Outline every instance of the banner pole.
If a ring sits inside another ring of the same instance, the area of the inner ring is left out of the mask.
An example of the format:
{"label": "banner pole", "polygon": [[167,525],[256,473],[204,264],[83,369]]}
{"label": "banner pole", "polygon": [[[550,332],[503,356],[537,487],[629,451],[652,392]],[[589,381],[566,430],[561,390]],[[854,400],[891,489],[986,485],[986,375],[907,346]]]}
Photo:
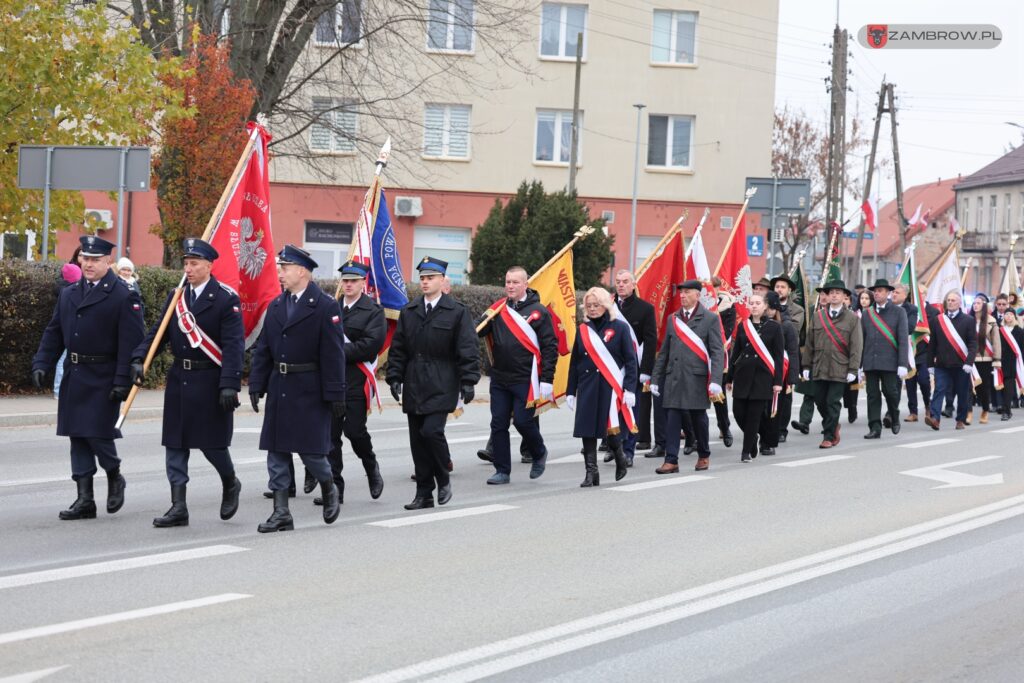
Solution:
{"label": "banner pole", "polygon": [[719,273],[739,226],[741,225],[750,200],[757,191],[757,187],[750,187],[745,193],[745,198],[733,228],[730,232],[729,236],[721,254],[719,261],[712,273],[713,276],[717,276]]}

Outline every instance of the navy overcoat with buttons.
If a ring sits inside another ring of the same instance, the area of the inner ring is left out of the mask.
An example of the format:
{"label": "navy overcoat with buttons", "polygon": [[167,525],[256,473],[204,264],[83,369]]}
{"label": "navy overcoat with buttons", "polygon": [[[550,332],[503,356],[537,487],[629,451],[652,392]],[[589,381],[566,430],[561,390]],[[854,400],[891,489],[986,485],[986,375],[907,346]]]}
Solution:
{"label": "navy overcoat with buttons", "polygon": [[[612,396],[612,388],[605,380],[584,346],[581,337],[584,326],[589,326],[598,333],[617,365],[624,370],[623,388],[636,387],[638,380],[638,366],[637,357],[632,341],[629,324],[621,319],[610,320],[607,313],[595,321],[587,319],[579,326],[570,359],[566,395],[576,395],[576,405],[573,437],[579,438],[603,438],[607,435],[609,407]],[[620,421],[620,428],[624,430],[626,426]]]}
{"label": "navy overcoat with buttons", "polygon": [[[109,394],[114,386],[130,386],[129,367],[133,351],[145,334],[140,297],[111,269],[89,290],[85,278],[61,290],[51,321],[47,326],[32,364],[32,370],[51,371],[66,348],[68,355],[64,362],[64,375],[59,394],[57,434],[61,436],[97,438],[120,438],[120,431],[115,429],[120,403],[109,399]],[[95,363],[72,363],[72,352],[88,356],[108,356],[110,361]]]}
{"label": "navy overcoat with buttons", "polygon": [[[345,363],[340,305],[311,281],[289,321],[285,293],[274,299],[268,307],[262,332],[253,353],[249,384],[249,393],[265,393],[267,398],[259,448],[270,451],[326,455],[330,450],[331,402],[345,402]],[[295,364],[318,363],[317,371],[281,374],[278,368],[280,363]]]}
{"label": "navy overcoat with buttons", "polygon": [[[199,448],[225,448],[231,445],[233,429],[233,412],[223,410],[218,402],[221,388],[240,390],[244,351],[244,330],[238,295],[211,277],[190,309],[197,325],[222,350],[222,366],[185,370],[181,359],[212,362],[200,348],[193,348],[180,328],[177,313],[173,314],[160,346],[169,345],[176,360],[168,372],[164,401],[162,443],[165,447],[182,449]],[[159,323],[151,328],[144,341],[135,349],[134,358],[144,358],[158,330]],[[182,292],[187,301],[191,294],[191,285],[186,285]],[[160,321],[169,304],[172,292],[161,311]]]}

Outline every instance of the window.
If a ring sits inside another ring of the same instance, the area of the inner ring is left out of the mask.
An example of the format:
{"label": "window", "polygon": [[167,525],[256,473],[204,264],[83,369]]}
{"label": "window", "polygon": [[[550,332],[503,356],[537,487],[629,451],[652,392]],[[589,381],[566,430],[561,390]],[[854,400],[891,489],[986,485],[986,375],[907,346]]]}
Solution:
{"label": "window", "polygon": [[1018,230],[1024,230],[1024,191],[1019,196],[1020,203],[1019,206],[1020,215],[1020,219],[1019,223],[1017,227]]}
{"label": "window", "polygon": [[[534,160],[540,162],[551,162],[568,164],[570,159],[572,128],[572,112],[568,110],[537,110],[537,116],[535,150]],[[577,167],[582,163],[582,137],[583,115],[581,111],[580,115],[577,145]]]}
{"label": "window", "polygon": [[472,51],[474,46],[474,0],[430,0],[427,34],[427,49],[465,52]]}
{"label": "window", "polygon": [[686,169],[691,169],[693,117],[687,116],[673,116],[649,115],[648,151],[647,165],[655,167],[679,168]]}
{"label": "window", "polygon": [[350,153],[356,150],[355,144],[357,132],[357,112],[343,100],[321,97],[313,97],[313,112],[315,119],[310,129],[310,149],[319,152],[335,152]]}
{"label": "window", "polygon": [[426,104],[425,108],[424,127],[424,139],[423,156],[434,157],[468,159],[470,155],[469,127],[471,107],[467,105]]}
{"label": "window", "polygon": [[995,232],[997,229],[997,220],[998,200],[996,195],[990,195],[990,210],[988,227],[990,232]]}
{"label": "window", "polygon": [[584,33],[583,47],[585,56],[586,42],[586,35],[587,5],[553,3],[544,2],[541,7],[541,17],[540,54],[545,57],[574,59],[576,55],[578,34]]}
{"label": "window", "polygon": [[453,284],[466,284],[466,277],[471,239],[470,229],[454,228],[416,227],[414,233],[414,244],[412,281],[418,282],[418,274],[415,270],[415,264],[419,263],[424,256],[431,256],[448,262],[447,274]]}
{"label": "window", "polygon": [[304,239],[303,248],[308,251],[313,259],[318,265],[313,274],[315,278],[331,279],[337,277],[337,269],[348,259],[348,252],[354,230],[354,223],[347,223],[306,220],[304,226]]}
{"label": "window", "polygon": [[977,220],[975,230],[979,232],[984,228],[984,196],[979,196],[977,199]]}
{"label": "window", "polygon": [[662,238],[658,236],[638,236],[635,248],[635,261],[631,269],[635,272],[639,267],[652,253]]}
{"label": "window", "polygon": [[1012,201],[1011,196],[1008,192],[1005,196],[1004,211],[1003,232],[1010,233],[1011,204]]}
{"label": "window", "polygon": [[654,14],[651,53],[651,61],[656,63],[691,64],[695,63],[695,37],[697,18],[696,12],[679,12],[660,10],[655,10]]}
{"label": "window", "polygon": [[339,0],[335,8],[324,12],[318,17],[315,29],[315,43],[322,45],[339,45],[358,44],[361,39],[361,0]]}
{"label": "window", "polygon": [[969,198],[964,198],[963,207],[961,215],[962,219],[962,223],[961,227],[964,229],[967,229],[969,220],[969,207],[970,205]]}

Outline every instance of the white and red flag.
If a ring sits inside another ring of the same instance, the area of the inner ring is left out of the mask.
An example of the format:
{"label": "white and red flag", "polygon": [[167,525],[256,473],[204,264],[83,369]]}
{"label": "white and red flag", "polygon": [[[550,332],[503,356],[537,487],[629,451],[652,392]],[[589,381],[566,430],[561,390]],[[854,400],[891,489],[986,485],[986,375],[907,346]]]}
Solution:
{"label": "white and red flag", "polygon": [[867,232],[876,232],[878,225],[878,217],[879,199],[877,193],[873,191],[864,201],[861,208],[864,215],[864,219],[865,227]]}
{"label": "white and red flag", "polygon": [[737,312],[737,324],[749,314],[746,304],[749,297],[752,293],[752,274],[746,247],[746,219],[744,215],[733,228],[733,232],[728,243],[726,252],[722,255],[717,274],[723,282],[722,288],[728,292],[735,300],[734,306]]}
{"label": "white and red flag", "polygon": [[915,227],[920,224],[926,223],[926,219],[922,215],[922,210],[923,206],[920,202],[914,213],[910,219],[908,219],[908,227]]}
{"label": "white and red flag", "polygon": [[269,304],[281,291],[276,271],[275,250],[271,231],[270,192],[267,146],[272,136],[260,125],[250,122],[247,127],[252,144],[242,172],[224,205],[224,209],[209,241],[219,254],[212,267],[212,274],[220,282],[236,291],[240,299],[247,348],[255,342],[262,328],[264,314]]}

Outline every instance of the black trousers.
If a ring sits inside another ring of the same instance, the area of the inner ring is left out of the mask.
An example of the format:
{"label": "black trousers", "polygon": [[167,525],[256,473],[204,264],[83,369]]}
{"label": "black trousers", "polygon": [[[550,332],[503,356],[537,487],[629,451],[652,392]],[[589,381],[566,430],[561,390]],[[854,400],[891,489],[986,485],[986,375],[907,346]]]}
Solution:
{"label": "black trousers", "polygon": [[981,406],[983,411],[989,412],[991,408],[991,403],[994,392],[993,361],[976,361],[975,366],[983,382],[975,388],[975,404]]}
{"label": "black trousers", "polygon": [[1017,398],[1017,393],[1016,380],[1013,378],[1008,379],[1004,378],[1004,385],[1001,393],[1002,399],[1002,409],[1005,415],[1012,415],[1012,407],[1015,403]]}
{"label": "black trousers", "polygon": [[645,392],[642,389],[642,385],[640,385],[640,389],[637,393],[638,408],[636,412],[638,417],[638,432],[636,436],[637,441],[643,443],[651,443],[651,426],[653,395],[649,391]]}
{"label": "black trousers", "polygon": [[[761,448],[776,448],[779,444],[779,437],[781,425],[779,418],[782,412],[780,408],[774,418],[771,414],[772,410],[772,400],[766,400],[759,427],[760,445]],[[785,393],[780,393],[778,401],[780,406]]]}
{"label": "black trousers", "polygon": [[915,376],[905,380],[906,391],[908,403],[908,412],[914,415],[918,415],[918,388],[920,391],[925,415],[931,402],[931,383],[930,374],[926,364],[918,364]]}
{"label": "black trousers", "polygon": [[730,428],[731,423],[729,418],[728,401],[727,394],[723,393],[723,397],[721,402],[714,402],[712,403],[716,416],[716,420],[719,431],[723,433]]}
{"label": "black trousers", "polygon": [[900,381],[896,372],[870,371],[865,371],[865,377],[867,400],[868,424],[871,431],[881,430],[882,426],[881,411],[883,394],[886,402],[886,414],[894,422],[899,420],[900,389]]}
{"label": "black trousers", "polygon": [[97,463],[106,471],[118,470],[121,462],[117,455],[115,443],[113,439],[87,437],[70,437],[70,450],[72,473],[72,478],[75,482],[84,477],[93,476],[97,471]]}
{"label": "black trousers", "polygon": [[666,444],[666,427],[665,423],[666,419],[665,411],[663,407],[662,398],[659,396],[652,396],[653,434],[655,445],[665,448]]}
{"label": "black trousers", "polygon": [[[189,482],[188,469],[190,450],[167,447],[165,456],[167,477],[171,485],[184,485]],[[235,477],[235,471],[228,448],[204,448],[199,449],[216,470],[224,482],[231,482]]]}
{"label": "black trousers", "polygon": [[367,418],[366,400],[362,397],[346,399],[346,415],[342,418],[332,418],[331,429],[331,449],[327,457],[331,468],[332,476],[336,483],[343,483],[342,471],[344,466],[342,454],[343,450],[342,435],[348,438],[352,449],[362,462],[365,471],[371,471],[376,461],[376,457],[373,451],[372,439],[366,428]]}
{"label": "black trousers", "polygon": [[666,463],[678,464],[678,456],[680,448],[680,431],[685,430],[688,441],[692,438],[699,457],[706,458],[710,456],[709,433],[709,422],[706,409],[695,410],[665,409],[665,437]]}
{"label": "black trousers", "polygon": [[449,474],[446,466],[450,458],[444,430],[446,425],[447,411],[427,414],[407,414],[409,429],[410,446],[414,463],[418,494],[430,495],[435,487],[445,486],[449,484]]}
{"label": "black trousers", "polygon": [[757,455],[758,440],[761,423],[767,401],[763,399],[755,399],[739,398],[733,397],[733,412],[737,425],[743,433],[741,454]]}
{"label": "black trousers", "polygon": [[780,394],[778,402],[778,411],[775,419],[776,425],[776,446],[777,444],[779,435],[788,435],[788,430],[792,415],[793,395],[793,391],[787,391],[788,387],[784,387],[783,392]]}

